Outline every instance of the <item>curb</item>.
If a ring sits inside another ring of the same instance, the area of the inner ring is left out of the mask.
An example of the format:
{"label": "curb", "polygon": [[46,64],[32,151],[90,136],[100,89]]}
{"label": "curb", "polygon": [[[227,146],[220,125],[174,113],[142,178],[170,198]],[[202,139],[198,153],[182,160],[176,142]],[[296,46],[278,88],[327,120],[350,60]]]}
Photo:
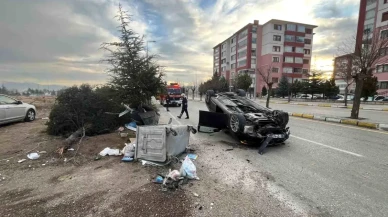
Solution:
{"label": "curb", "polygon": [[376,123],[372,122],[360,121],[352,119],[344,119],[329,117],[324,116],[320,115],[316,115],[300,113],[293,113],[289,112],[288,114],[291,116],[302,118],[311,119],[329,122],[356,126],[370,129],[374,129],[379,130],[388,131],[388,124]]}
{"label": "curb", "polygon": [[[305,103],[283,102],[271,102],[269,103],[278,104],[287,104],[291,105],[306,106],[313,106],[324,107],[339,108],[343,108],[352,109],[352,106],[335,105],[329,104],[317,104]],[[370,107],[372,108],[366,108],[360,107],[361,110],[366,110],[383,111],[388,111],[388,108],[376,108]]]}

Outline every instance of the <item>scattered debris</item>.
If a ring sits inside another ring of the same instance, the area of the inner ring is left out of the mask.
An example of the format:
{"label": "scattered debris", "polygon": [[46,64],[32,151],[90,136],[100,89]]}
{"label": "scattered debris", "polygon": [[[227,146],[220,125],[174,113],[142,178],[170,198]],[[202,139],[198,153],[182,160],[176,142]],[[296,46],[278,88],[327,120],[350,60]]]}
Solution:
{"label": "scattered debris", "polygon": [[247,141],[243,140],[239,142],[242,144],[247,145],[249,143]]}
{"label": "scattered debris", "polygon": [[136,122],[131,122],[127,124],[125,124],[125,127],[128,129],[136,132],[137,131],[136,127],[137,129],[137,125]]}
{"label": "scattered debris", "polygon": [[249,163],[250,163],[250,160],[248,159],[245,160]]}
{"label": "scattered debris", "polygon": [[161,176],[159,175],[155,178],[154,183],[161,184],[163,183],[164,178]]}
{"label": "scattered debris", "polygon": [[199,210],[202,210],[204,208],[201,206],[199,206]]}
{"label": "scattered debris", "polygon": [[27,155],[28,158],[32,160],[38,159],[40,156],[39,154],[34,152],[35,153],[31,153]]}
{"label": "scattered debris", "polygon": [[167,176],[167,178],[171,178],[172,180],[176,181],[181,177],[181,173],[177,170],[170,171],[172,170],[170,168],[169,173]]}
{"label": "scattered debris", "polygon": [[102,157],[99,155],[98,155],[93,159],[96,161],[101,159]]}
{"label": "scattered debris", "polygon": [[76,149],[72,148],[70,148],[66,150],[70,151],[74,151]]}
{"label": "scattered debris", "polygon": [[26,161],[26,159],[22,159],[18,161],[18,163],[22,163],[22,162]]}
{"label": "scattered debris", "polygon": [[[48,152],[44,151],[38,151],[38,153],[42,154],[46,154]],[[68,148],[68,150],[69,150],[69,149]],[[74,150],[74,149],[73,148],[73,150]]]}
{"label": "scattered debris", "polygon": [[210,206],[213,206],[214,204],[215,203],[211,203]]}
{"label": "scattered debris", "polygon": [[123,162],[131,162],[135,159],[133,158],[128,156],[124,156],[122,159]]}
{"label": "scattered debris", "polygon": [[104,156],[108,155],[111,156],[117,156],[121,155],[120,150],[118,149],[112,149],[108,147],[106,148],[99,153],[99,155]]}
{"label": "scattered debris", "polygon": [[193,194],[195,197],[199,197],[199,195],[197,193],[193,192]]}
{"label": "scattered debris", "polygon": [[42,164],[42,166],[45,166],[47,164]]}
{"label": "scattered debris", "polygon": [[123,139],[124,138],[128,136],[128,133],[120,133],[120,135]]}
{"label": "scattered debris", "polygon": [[190,179],[195,179],[199,180],[199,179],[196,172],[196,167],[193,162],[192,162],[188,156],[186,156],[184,161],[183,161],[182,165],[180,169],[180,174],[184,177],[186,177]]}
{"label": "scattered debris", "polygon": [[64,158],[64,162],[67,162],[67,158]]}
{"label": "scattered debris", "polygon": [[124,131],[124,127],[119,127],[117,131],[121,132]]}
{"label": "scattered debris", "polygon": [[143,166],[148,166],[146,165],[155,166],[166,166],[169,162],[165,164],[163,164],[155,162],[143,160],[141,161]]}
{"label": "scattered debris", "polygon": [[224,151],[233,151],[234,150],[233,146],[232,148],[229,148]]}
{"label": "scattered debris", "polygon": [[49,118],[48,117],[44,117],[44,118],[41,119],[43,120],[49,120]]}
{"label": "scattered debris", "polygon": [[190,159],[195,160],[196,160],[198,156],[197,154],[189,154],[187,155]]}
{"label": "scattered debris", "polygon": [[72,179],[72,176],[70,175],[65,175],[58,177],[58,179],[59,181],[63,181]]}
{"label": "scattered debris", "polygon": [[126,157],[134,158],[136,146],[136,143],[131,144],[127,143],[125,143],[125,147],[122,149],[121,153],[124,154],[125,158]]}

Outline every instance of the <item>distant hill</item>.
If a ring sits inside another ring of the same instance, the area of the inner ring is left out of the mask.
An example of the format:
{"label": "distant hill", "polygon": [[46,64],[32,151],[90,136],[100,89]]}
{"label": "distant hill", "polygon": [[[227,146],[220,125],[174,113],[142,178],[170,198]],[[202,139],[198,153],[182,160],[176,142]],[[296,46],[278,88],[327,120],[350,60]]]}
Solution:
{"label": "distant hill", "polygon": [[[54,90],[56,91],[66,87],[67,86],[59,85],[54,85],[56,84],[50,85],[43,85],[35,83],[21,82],[3,82],[2,84],[9,90],[17,89],[20,92],[22,92],[28,89],[28,88],[35,89],[44,90],[42,89]],[[0,85],[1,87],[1,83]]]}

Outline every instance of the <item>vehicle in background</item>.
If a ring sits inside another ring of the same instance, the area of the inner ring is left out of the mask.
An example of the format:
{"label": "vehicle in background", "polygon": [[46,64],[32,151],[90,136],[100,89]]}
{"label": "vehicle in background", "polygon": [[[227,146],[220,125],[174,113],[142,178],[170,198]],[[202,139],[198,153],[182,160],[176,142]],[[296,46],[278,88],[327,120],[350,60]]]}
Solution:
{"label": "vehicle in background", "polygon": [[377,95],[379,96],[375,96],[374,101],[383,101],[384,98],[385,100],[385,96]]}
{"label": "vehicle in background", "polygon": [[[171,106],[172,105],[181,106],[182,102],[181,96],[182,92],[180,85],[177,83],[170,83],[170,85],[167,85],[166,90],[167,88],[167,92],[170,96],[170,101],[169,105]],[[166,96],[167,95],[164,94],[160,95],[160,103],[161,105],[165,105],[166,103]]]}
{"label": "vehicle in background", "polygon": [[36,109],[33,105],[25,103],[11,97],[1,94],[0,95],[0,124],[23,121],[31,121],[35,120],[36,113]]}
{"label": "vehicle in background", "polygon": [[388,101],[388,97],[386,97],[381,101],[385,101],[383,102]]}
{"label": "vehicle in background", "polygon": [[300,96],[296,98],[307,99],[317,99],[317,96],[315,95],[312,96],[311,94],[301,94],[303,95],[298,95]]}
{"label": "vehicle in background", "polygon": [[[377,101],[384,101],[382,100],[386,98],[387,97],[383,96],[376,95],[372,97],[368,97],[366,101],[368,102]],[[359,100],[363,101],[366,99],[363,97]]]}
{"label": "vehicle in background", "polygon": [[[346,98],[342,95],[338,95],[339,98],[336,100],[340,101],[344,101],[345,99]],[[354,95],[347,95],[347,100],[350,101],[354,99]]]}

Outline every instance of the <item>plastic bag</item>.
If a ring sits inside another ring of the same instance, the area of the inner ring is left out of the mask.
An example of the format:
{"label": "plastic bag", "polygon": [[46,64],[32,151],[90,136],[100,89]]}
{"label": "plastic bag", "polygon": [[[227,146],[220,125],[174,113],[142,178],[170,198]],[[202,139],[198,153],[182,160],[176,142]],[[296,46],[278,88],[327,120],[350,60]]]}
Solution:
{"label": "plastic bag", "polygon": [[170,168],[169,173],[167,176],[176,181],[181,177],[181,173],[179,171],[175,170],[171,171],[171,170]]}
{"label": "plastic bag", "polygon": [[190,179],[195,179],[199,180],[199,179],[196,172],[196,167],[187,155],[185,159],[186,160],[184,160],[180,169],[180,172],[181,176],[184,176]]}
{"label": "plastic bag", "polygon": [[124,154],[125,157],[128,157],[133,158],[135,154],[135,150],[136,144],[125,143],[126,146],[125,146],[121,152],[123,154]]}
{"label": "plastic bag", "polygon": [[32,160],[38,159],[40,156],[38,153],[31,153],[27,155],[28,158]]}
{"label": "plastic bag", "polygon": [[112,149],[108,147],[106,148],[99,153],[102,156],[110,155],[110,156],[114,155],[119,156],[117,155],[121,155],[120,150],[118,149]]}

